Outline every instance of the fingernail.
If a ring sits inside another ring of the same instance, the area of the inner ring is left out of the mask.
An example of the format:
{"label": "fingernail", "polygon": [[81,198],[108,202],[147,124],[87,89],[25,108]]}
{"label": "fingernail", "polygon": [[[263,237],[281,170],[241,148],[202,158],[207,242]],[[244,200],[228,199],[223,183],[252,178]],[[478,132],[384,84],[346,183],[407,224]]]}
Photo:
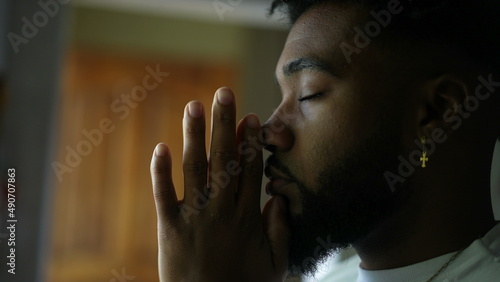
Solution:
{"label": "fingernail", "polygon": [[253,115],[249,115],[247,118],[247,123],[248,127],[252,128],[253,129],[257,129],[259,126],[259,121],[257,117]]}
{"label": "fingernail", "polygon": [[233,100],[233,96],[230,90],[226,88],[221,88],[223,89],[219,89],[217,93],[217,98],[220,104],[225,105],[229,105],[231,104]]}
{"label": "fingernail", "polygon": [[157,145],[155,149],[155,156],[160,157],[165,157],[168,153],[168,149],[166,145],[162,143],[161,143]]}
{"label": "fingernail", "polygon": [[189,103],[188,108],[189,114],[191,118],[199,118],[202,116],[203,112],[202,106],[201,103],[197,102],[198,101],[194,101]]}

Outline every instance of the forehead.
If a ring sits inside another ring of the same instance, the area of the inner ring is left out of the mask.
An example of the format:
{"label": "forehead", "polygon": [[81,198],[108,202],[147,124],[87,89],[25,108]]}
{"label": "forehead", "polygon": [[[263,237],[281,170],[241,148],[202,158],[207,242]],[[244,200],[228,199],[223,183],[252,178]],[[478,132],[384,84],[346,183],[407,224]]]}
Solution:
{"label": "forehead", "polygon": [[301,57],[308,57],[321,60],[326,61],[339,67],[346,67],[347,62],[339,46],[343,42],[349,42],[348,38],[353,36],[353,28],[364,14],[364,10],[357,6],[350,4],[327,3],[313,6],[301,16],[293,26],[288,36],[282,55],[278,64],[278,68],[277,73],[280,73],[279,69],[289,61]]}

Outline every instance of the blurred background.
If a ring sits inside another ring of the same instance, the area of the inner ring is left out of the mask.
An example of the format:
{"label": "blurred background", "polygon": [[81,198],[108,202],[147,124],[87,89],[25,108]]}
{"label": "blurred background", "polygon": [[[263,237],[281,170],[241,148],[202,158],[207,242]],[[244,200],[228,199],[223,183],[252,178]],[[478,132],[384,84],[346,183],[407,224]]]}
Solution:
{"label": "blurred background", "polygon": [[274,69],[287,34],[284,22],[266,17],[269,1],[260,0],[140,0],[0,0],[0,74],[3,87],[0,102],[2,114],[2,152],[0,165],[3,191],[7,168],[15,168],[17,184],[16,219],[16,276],[6,273],[7,244],[5,195],[2,196],[0,251],[0,281],[73,281],[158,281],[157,260],[156,218],[149,173],[149,162],[156,143],[164,142],[170,145],[173,151],[176,188],[183,187],[181,168],[182,148],[182,117],[185,104],[194,99],[202,101],[209,111],[216,88],[230,86],[237,94],[238,118],[249,112],[256,112],[264,122],[282,98],[274,83]]}
{"label": "blurred background", "polygon": [[[0,281],[49,281],[53,282],[126,281],[158,281],[157,260],[156,218],[149,173],[150,158],[156,142],[168,143],[173,150],[175,183],[181,198],[183,184],[181,168],[182,137],[181,124],[184,106],[190,100],[201,100],[209,110],[214,93],[219,86],[230,86],[237,94],[238,118],[249,112],[255,112],[264,122],[282,98],[274,82],[274,70],[287,33],[287,27],[282,20],[266,16],[270,0],[0,0],[0,112],[1,124],[0,152],[1,188],[5,192],[7,168],[16,168],[16,275],[7,274],[6,267],[7,244],[5,194],[2,191],[0,233]],[[356,260],[352,260],[351,270],[356,268]]]}

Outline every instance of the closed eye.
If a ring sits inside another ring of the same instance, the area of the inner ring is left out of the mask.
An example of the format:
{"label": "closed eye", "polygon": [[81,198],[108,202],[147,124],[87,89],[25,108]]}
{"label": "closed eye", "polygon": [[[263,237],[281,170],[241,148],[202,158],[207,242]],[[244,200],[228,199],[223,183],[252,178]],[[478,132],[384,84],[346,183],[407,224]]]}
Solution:
{"label": "closed eye", "polygon": [[303,97],[301,97],[297,100],[300,102],[306,101],[308,100],[312,100],[320,97],[324,94],[322,93],[318,93],[310,95]]}

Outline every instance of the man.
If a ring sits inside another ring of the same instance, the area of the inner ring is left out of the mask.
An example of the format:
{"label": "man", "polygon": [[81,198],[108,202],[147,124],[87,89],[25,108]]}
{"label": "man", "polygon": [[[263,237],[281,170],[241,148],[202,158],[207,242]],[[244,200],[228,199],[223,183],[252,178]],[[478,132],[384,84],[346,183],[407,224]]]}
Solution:
{"label": "man", "polygon": [[[494,1],[353,1],[312,1],[289,0],[274,2],[271,9],[286,12],[293,24],[276,69],[276,77],[283,94],[282,103],[262,127],[254,114],[247,115],[238,125],[235,133],[235,97],[228,87],[217,90],[212,109],[211,143],[207,160],[204,143],[205,108],[197,101],[190,102],[185,109],[183,166],[185,183],[183,200],[177,200],[171,177],[171,155],[166,145],[158,144],[152,162],[153,187],[158,214],[160,281],[282,281],[288,273],[313,273],[317,264],[340,249],[353,245],[360,257],[358,281],[493,281],[500,278],[500,228],[493,216],[490,195],[490,169],[493,150],[500,130],[500,93],[498,23],[499,5]],[[266,188],[273,197],[261,213],[259,206],[262,158],[260,141],[272,154],[266,163],[265,174],[271,179]]]}

